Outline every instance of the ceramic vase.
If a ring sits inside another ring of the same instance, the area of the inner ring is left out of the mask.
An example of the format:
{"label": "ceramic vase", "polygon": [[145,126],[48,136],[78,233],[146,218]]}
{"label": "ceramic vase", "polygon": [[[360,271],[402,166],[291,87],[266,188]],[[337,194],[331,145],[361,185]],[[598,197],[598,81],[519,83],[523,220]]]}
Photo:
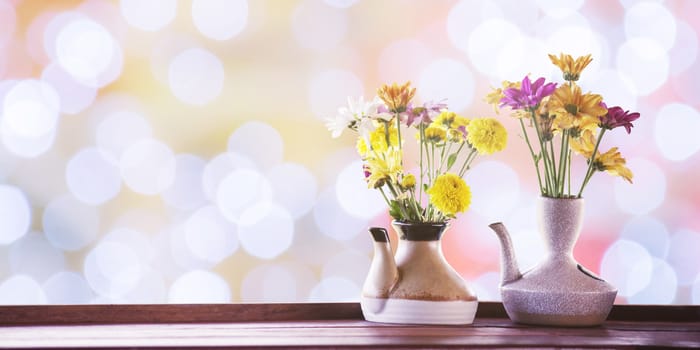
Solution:
{"label": "ceramic vase", "polygon": [[361,304],[362,311],[366,320],[377,322],[415,324],[469,324],[473,322],[478,303],[476,297],[459,274],[448,264],[442,252],[441,239],[448,226],[446,223],[407,223],[395,221],[391,224],[400,237],[395,256],[392,252],[387,231],[376,227],[370,229],[374,244],[374,256],[362,291]]}
{"label": "ceramic vase", "polygon": [[540,197],[538,204],[538,215],[539,227],[547,249],[547,254],[544,260],[531,270],[521,274],[518,268],[510,238],[502,223],[491,224],[491,228],[498,234],[502,247],[502,283],[500,289],[504,306],[510,318],[515,322],[528,324],[578,327],[599,325],[605,321],[611,309],[617,293],[617,289],[578,263],[573,256],[573,250],[580,233],[584,210],[584,200],[580,198],[558,198]]}

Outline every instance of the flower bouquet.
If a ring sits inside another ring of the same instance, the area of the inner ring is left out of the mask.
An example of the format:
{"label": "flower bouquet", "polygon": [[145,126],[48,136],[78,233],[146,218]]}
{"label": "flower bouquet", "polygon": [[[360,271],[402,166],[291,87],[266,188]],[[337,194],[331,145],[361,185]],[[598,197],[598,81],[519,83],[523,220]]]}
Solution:
{"label": "flower bouquet", "polygon": [[[445,260],[440,244],[440,239],[450,220],[470,206],[471,192],[463,177],[478,154],[491,154],[501,150],[506,146],[507,131],[497,120],[488,118],[468,119],[448,110],[444,102],[428,102],[418,106],[411,103],[416,91],[409,82],[402,85],[384,85],[378,91],[378,97],[367,102],[360,98],[339,109],[338,115],[327,123],[335,138],[348,128],[357,134],[357,150],[363,160],[364,176],[369,188],[378,190],[386,202],[393,220],[393,226],[400,237],[395,257],[391,253],[388,234],[384,228],[370,228],[374,243],[374,258],[363,287],[361,306],[365,318],[371,321],[401,323],[467,324],[473,321],[477,305],[476,295],[468,288],[461,277]],[[418,169],[413,172],[407,169],[403,145],[410,131],[418,144]]]}
{"label": "flower bouquet", "polygon": [[[601,95],[583,92],[577,82],[583,69],[591,62],[591,55],[575,58],[561,53],[559,56],[549,55],[551,62],[561,69],[565,83],[558,86],[541,78],[531,81],[527,75],[519,82],[503,81],[503,87],[496,89],[487,96],[487,101],[500,107],[509,107],[518,121],[536,170],[541,196],[538,205],[539,222],[549,253],[543,261],[528,272],[521,274],[516,263],[510,238],[502,223],[489,225],[499,237],[502,247],[502,275],[501,294],[505,308],[512,320],[522,323],[564,326],[589,326],[601,324],[606,318],[613,304],[617,291],[614,287],[580,265],[573,257],[573,250],[580,232],[583,215],[583,191],[595,173],[603,171],[619,176],[631,183],[633,175],[616,146],[600,153],[601,142],[607,131],[623,126],[629,134],[640,113],[631,113],[618,106],[608,108]],[[572,186],[572,155],[580,155],[587,163],[579,186]],[[530,136],[526,125],[534,136]]]}
{"label": "flower bouquet", "polygon": [[[545,78],[538,78],[533,83],[527,75],[519,82],[503,81],[503,88],[494,89],[487,97],[487,101],[500,107],[509,107],[520,124],[524,138],[535,166],[541,195],[554,198],[581,198],[585,187],[596,172],[603,171],[619,176],[631,183],[633,175],[616,146],[603,153],[598,152],[605,132],[623,126],[629,135],[633,126],[632,122],[639,118],[640,113],[631,113],[618,106],[608,108],[601,95],[590,93],[582,93],[581,87],[576,84],[582,71],[592,60],[590,55],[579,57],[574,60],[570,55],[560,54],[560,56],[549,55],[550,60],[561,69],[565,83],[557,87],[556,83],[545,83]],[[571,174],[572,152],[585,158],[588,166],[578,189],[572,192]],[[526,124],[534,130],[535,138],[528,136]]]}
{"label": "flower bouquet", "polygon": [[[378,91],[378,96],[367,102],[361,97],[355,101],[349,99],[348,107],[341,107],[336,117],[330,120],[327,125],[334,137],[339,137],[347,128],[358,134],[356,146],[358,152],[364,161],[364,176],[369,188],[379,190],[390,209],[390,214],[395,220],[413,223],[438,223],[447,221],[468,208],[471,200],[471,192],[463,177],[478,154],[490,154],[502,150],[506,144],[507,134],[505,128],[494,118],[481,118],[469,119],[448,110],[444,102],[428,102],[416,107],[411,103],[416,91],[408,82],[403,85],[384,85]],[[412,173],[406,169],[404,162],[404,134],[413,128],[420,152],[417,173]]]}

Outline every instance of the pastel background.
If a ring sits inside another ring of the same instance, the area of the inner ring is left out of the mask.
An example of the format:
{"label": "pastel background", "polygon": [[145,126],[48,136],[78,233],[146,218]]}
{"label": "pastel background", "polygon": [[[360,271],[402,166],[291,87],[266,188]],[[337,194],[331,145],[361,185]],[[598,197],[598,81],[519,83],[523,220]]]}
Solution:
{"label": "pastel background", "polygon": [[[372,97],[380,83],[413,81],[419,101],[446,98],[453,110],[466,116],[495,116],[482,97],[503,79],[518,80],[528,73],[561,82],[560,73],[547,59],[546,53],[592,54],[594,59],[579,82],[584,89],[603,94],[606,102],[642,113],[630,135],[615,129],[604,142],[605,147],[619,146],[635,176],[633,186],[601,173],[587,187],[585,227],[574,253],[583,264],[620,288],[617,303],[700,304],[700,186],[696,186],[700,169],[700,64],[698,48],[700,1],[565,1],[253,0],[177,0],[69,1],[0,0],[0,304],[356,301],[372,255],[367,226],[390,223],[378,193],[366,189],[351,134],[333,140],[323,124],[349,96]],[[535,217],[536,177],[515,123],[501,113],[510,136],[508,148],[497,156],[479,158],[465,179],[473,191],[473,206],[453,224],[444,241],[445,255],[484,300],[498,300],[499,246],[486,224],[503,220],[512,232],[521,268],[534,265],[543,255]]]}

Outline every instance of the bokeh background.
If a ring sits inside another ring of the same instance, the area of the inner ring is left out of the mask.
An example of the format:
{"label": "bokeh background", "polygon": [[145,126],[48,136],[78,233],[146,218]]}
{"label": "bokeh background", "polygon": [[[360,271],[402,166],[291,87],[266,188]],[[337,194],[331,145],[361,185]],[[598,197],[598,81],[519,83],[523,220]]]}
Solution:
{"label": "bokeh background", "polygon": [[[419,101],[446,99],[452,110],[469,117],[496,115],[482,97],[503,79],[518,80],[528,73],[560,82],[560,74],[547,58],[546,53],[593,54],[594,60],[579,81],[584,89],[603,94],[606,102],[642,113],[630,136],[618,129],[608,134],[603,147],[619,146],[635,176],[633,186],[599,173],[587,188],[585,226],[575,252],[579,261],[620,288],[617,303],[700,304],[700,187],[696,184],[700,170],[700,64],[698,48],[700,1],[537,0],[533,1],[288,0],[168,0],[78,1],[0,0],[0,304],[356,301],[372,255],[367,226],[390,223],[378,193],[366,189],[352,134],[333,140],[323,124],[349,96],[371,98],[381,83],[413,81]],[[503,220],[511,230],[522,270],[534,264],[544,255],[536,224],[536,177],[515,122],[502,112],[500,117],[511,133],[507,150],[493,157],[480,157],[465,178],[473,191],[473,207],[454,222],[444,241],[445,255],[484,300],[498,300],[499,246],[486,224]]]}

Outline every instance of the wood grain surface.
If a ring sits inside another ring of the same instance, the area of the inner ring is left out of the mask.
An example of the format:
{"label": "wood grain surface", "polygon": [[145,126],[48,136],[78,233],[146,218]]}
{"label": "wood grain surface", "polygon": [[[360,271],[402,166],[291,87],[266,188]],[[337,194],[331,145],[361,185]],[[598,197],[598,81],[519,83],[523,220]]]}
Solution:
{"label": "wood grain surface", "polygon": [[206,305],[93,305],[59,306],[0,306],[0,348],[60,348],[64,349],[91,348],[119,349],[148,348],[194,349],[209,348],[413,348],[583,348],[685,348],[700,347],[700,306],[615,306],[610,319],[600,327],[576,328],[538,327],[514,324],[508,320],[500,303],[481,303],[474,324],[466,326],[397,325],[373,323],[362,320],[359,305],[355,303],[320,303],[316,304],[228,304]]}

